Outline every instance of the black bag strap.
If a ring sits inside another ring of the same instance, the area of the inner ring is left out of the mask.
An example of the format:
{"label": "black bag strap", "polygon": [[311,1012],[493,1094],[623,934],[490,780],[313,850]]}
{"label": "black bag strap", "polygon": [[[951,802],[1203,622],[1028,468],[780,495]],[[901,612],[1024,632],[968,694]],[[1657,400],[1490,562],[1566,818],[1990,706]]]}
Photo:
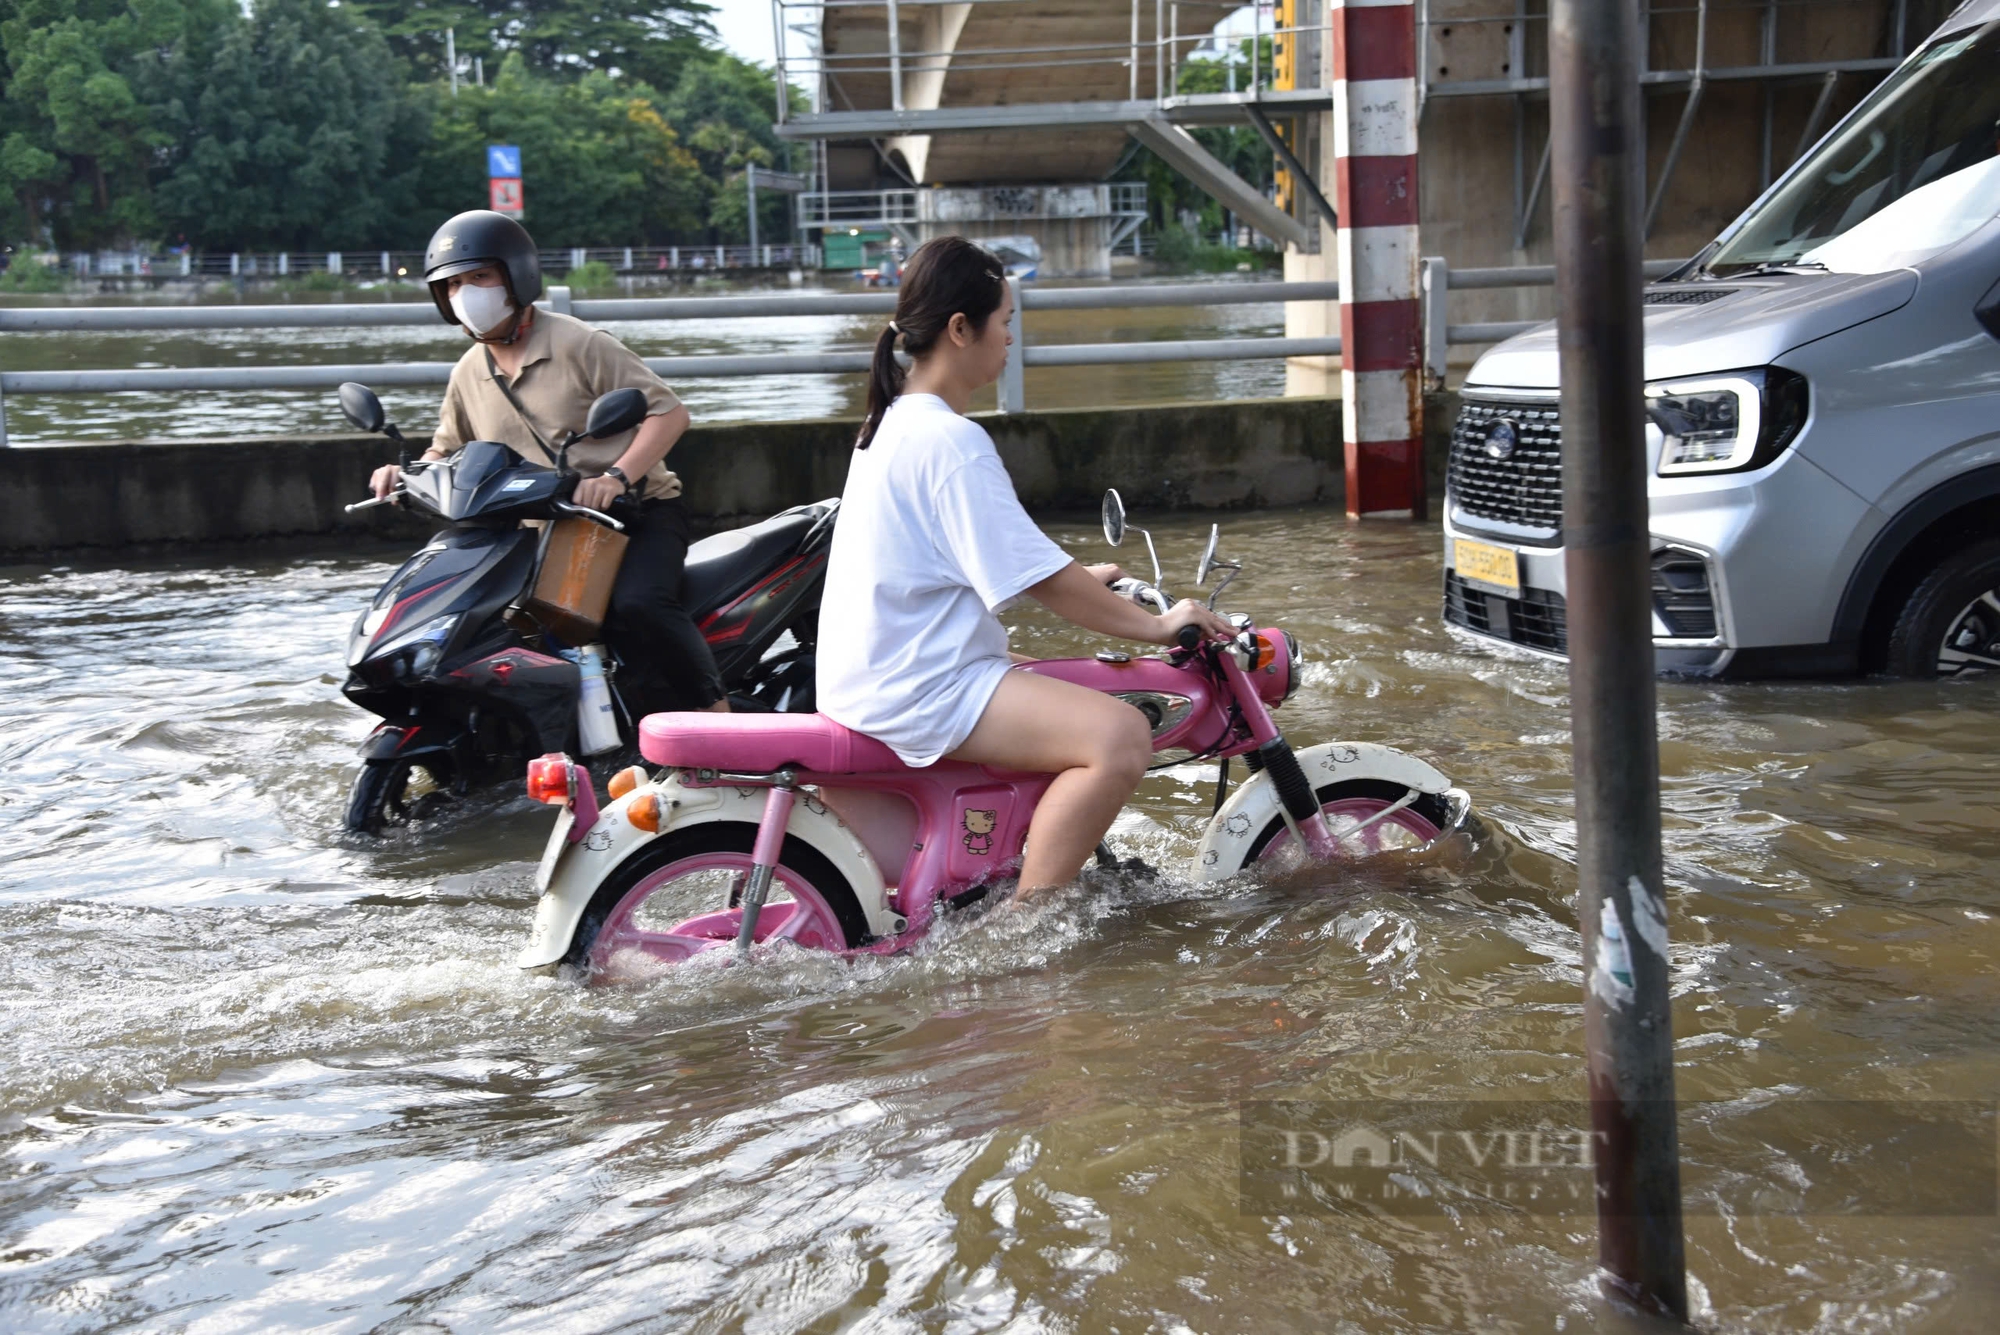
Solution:
{"label": "black bag strap", "polygon": [[558,466],[555,452],[537,429],[513,390],[510,383],[500,370],[490,348],[483,349],[490,376],[493,381],[512,406],[544,455],[551,468]]}

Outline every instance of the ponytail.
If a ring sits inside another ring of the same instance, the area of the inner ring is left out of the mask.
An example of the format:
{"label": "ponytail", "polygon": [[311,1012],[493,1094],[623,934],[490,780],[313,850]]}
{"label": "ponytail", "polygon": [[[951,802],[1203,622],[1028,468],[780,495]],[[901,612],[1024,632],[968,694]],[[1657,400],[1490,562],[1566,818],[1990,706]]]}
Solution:
{"label": "ponytail", "polygon": [[900,332],[893,319],[877,338],[870,367],[865,414],[856,442],[856,449],[868,448],[890,405],[902,390],[906,373],[895,357],[894,347]]}
{"label": "ponytail", "polygon": [[856,440],[856,449],[868,449],[890,405],[902,391],[906,373],[896,358],[895,345],[899,337],[911,358],[921,359],[933,349],[955,314],[963,314],[975,330],[983,332],[992,314],[999,308],[1005,288],[1005,269],[996,257],[961,236],[947,234],[920,245],[902,270],[895,316],[877,338],[871,364],[864,419]]}

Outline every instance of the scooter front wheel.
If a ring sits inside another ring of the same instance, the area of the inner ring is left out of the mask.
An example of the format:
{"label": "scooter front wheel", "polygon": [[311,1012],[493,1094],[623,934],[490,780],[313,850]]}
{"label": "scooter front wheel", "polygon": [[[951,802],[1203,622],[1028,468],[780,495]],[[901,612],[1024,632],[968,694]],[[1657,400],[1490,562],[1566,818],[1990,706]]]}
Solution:
{"label": "scooter front wheel", "polygon": [[[1360,858],[1390,852],[1414,850],[1438,838],[1450,824],[1449,806],[1443,795],[1420,793],[1405,805],[1398,806],[1412,791],[1394,782],[1356,779],[1319,786],[1315,793],[1339,858]],[[1272,818],[1250,845],[1245,864],[1279,867],[1300,860],[1300,850],[1291,830],[1281,815]]]}
{"label": "scooter front wheel", "polygon": [[383,758],[364,761],[351,789],[344,822],[350,832],[379,835],[389,828],[425,818],[449,794],[452,775],[449,761],[438,755],[427,755],[419,759]]}
{"label": "scooter front wheel", "polygon": [[[642,848],[604,880],[578,922],[564,962],[606,979],[641,976],[705,952],[732,947],[741,923],[740,896],[752,870],[757,825],[726,820],[672,831]],[[848,881],[826,857],[795,836],[787,836],[755,932],[756,942],[787,941],[798,947],[836,952],[859,948],[870,940],[865,916]]]}

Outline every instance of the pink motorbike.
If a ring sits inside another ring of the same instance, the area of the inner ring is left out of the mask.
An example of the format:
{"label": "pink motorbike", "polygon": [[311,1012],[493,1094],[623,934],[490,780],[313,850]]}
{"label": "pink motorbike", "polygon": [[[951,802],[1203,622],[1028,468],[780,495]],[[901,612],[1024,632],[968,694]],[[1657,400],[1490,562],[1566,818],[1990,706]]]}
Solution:
{"label": "pink motorbike", "polygon": [[[634,766],[612,777],[609,802],[600,806],[587,769],[561,754],[530,762],[529,794],[562,808],[538,870],[538,902],[531,941],[517,962],[534,970],[569,964],[595,976],[614,976],[768,942],[833,952],[894,952],[915,943],[945,905],[970,902],[1018,870],[1030,817],[1052,778],[945,760],[923,770],[905,766],[888,747],[819,715],[674,713],[644,718],[639,750],[658,772]],[[1296,688],[1301,654],[1292,635],[1236,615],[1230,644],[1187,642],[1163,655],[1135,657],[1120,651],[1017,666],[1116,695],[1144,713],[1169,767],[1214,759],[1219,765],[1217,802],[1191,868],[1196,880],[1215,881],[1249,870],[1423,848],[1462,828],[1471,804],[1435,767],[1413,756],[1368,742],[1334,742],[1294,750],[1272,719]],[[1153,553],[1153,582],[1120,581],[1119,591],[1159,611],[1170,606]],[[1213,527],[1196,582],[1224,571],[1210,607],[1242,566],[1216,559]],[[1104,498],[1105,537],[1118,546],[1128,526],[1116,491]],[[1240,755],[1252,774],[1229,794],[1230,762]]]}

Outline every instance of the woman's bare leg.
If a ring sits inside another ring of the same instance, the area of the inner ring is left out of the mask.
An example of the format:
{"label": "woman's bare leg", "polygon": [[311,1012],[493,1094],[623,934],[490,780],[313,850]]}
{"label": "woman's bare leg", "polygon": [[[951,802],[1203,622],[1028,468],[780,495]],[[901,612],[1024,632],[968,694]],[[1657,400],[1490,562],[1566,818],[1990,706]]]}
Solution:
{"label": "woman's bare leg", "polygon": [[1075,684],[1027,673],[1008,672],[970,735],[950,758],[1026,772],[1057,773],[1030,822],[1026,854],[1019,884],[1024,895],[1073,881],[1143,776],[1151,756],[1151,735],[1144,716],[1125,702]]}

